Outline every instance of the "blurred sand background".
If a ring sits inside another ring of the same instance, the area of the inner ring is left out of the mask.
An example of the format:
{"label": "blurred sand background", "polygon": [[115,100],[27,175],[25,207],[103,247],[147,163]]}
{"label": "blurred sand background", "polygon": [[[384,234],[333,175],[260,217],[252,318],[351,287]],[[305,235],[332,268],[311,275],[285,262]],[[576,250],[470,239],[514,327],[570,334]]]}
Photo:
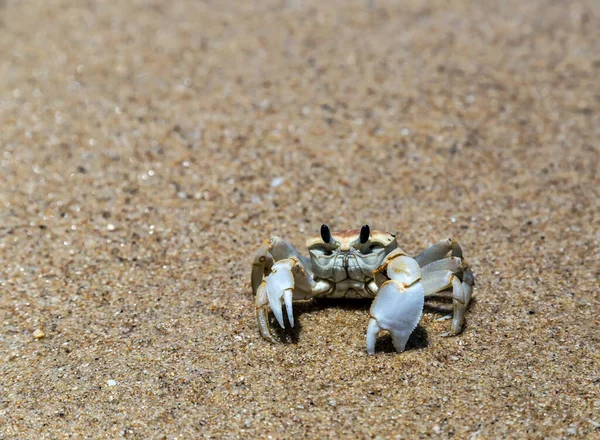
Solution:
{"label": "blurred sand background", "polygon": [[[600,3],[541,1],[212,1],[3,1],[0,11],[0,438],[451,438],[600,438],[599,327]],[[405,354],[394,354],[389,337],[381,336],[376,357],[364,352],[369,303],[309,303],[296,306],[297,343],[271,346],[257,335],[249,277],[252,254],[266,236],[280,235],[303,249],[305,237],[316,234],[324,221],[339,230],[365,225],[397,233],[402,247],[413,254],[442,238],[457,237],[476,273],[476,294],[462,336],[441,338],[450,323],[434,321],[444,311],[429,306]]]}

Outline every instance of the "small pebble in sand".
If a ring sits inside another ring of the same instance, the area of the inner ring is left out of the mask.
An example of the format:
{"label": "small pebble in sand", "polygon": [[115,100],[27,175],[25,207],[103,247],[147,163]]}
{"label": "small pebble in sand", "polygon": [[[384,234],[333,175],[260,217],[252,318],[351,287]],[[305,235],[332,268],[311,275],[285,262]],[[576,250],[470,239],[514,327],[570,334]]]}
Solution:
{"label": "small pebble in sand", "polygon": [[277,177],[271,180],[270,186],[274,188],[279,186],[284,182],[285,178],[286,177]]}
{"label": "small pebble in sand", "polygon": [[33,333],[33,337],[36,339],[41,339],[45,337],[45,333],[40,329],[36,329]]}
{"label": "small pebble in sand", "polygon": [[108,224],[107,226],[107,230],[110,231],[114,231],[116,228],[117,227],[113,224]]}
{"label": "small pebble in sand", "polygon": [[115,380],[111,379],[107,381],[107,385],[111,387],[113,387],[117,385],[117,382]]}

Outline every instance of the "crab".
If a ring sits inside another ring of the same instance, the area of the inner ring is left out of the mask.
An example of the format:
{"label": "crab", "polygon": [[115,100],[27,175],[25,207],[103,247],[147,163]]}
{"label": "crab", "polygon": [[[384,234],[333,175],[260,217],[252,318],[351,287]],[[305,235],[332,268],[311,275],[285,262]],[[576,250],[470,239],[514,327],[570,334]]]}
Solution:
{"label": "crab", "polygon": [[452,319],[450,330],[444,336],[456,335],[462,331],[465,313],[471,298],[474,281],[472,270],[463,257],[460,245],[453,239],[443,240],[429,247],[415,257],[411,257],[399,248],[395,235],[387,232],[372,230],[366,224],[359,230],[332,232],[327,225],[322,224],[319,235],[308,239],[307,246],[310,258],[301,255],[294,246],[276,236],[264,241],[254,257],[251,276],[252,289],[255,296],[256,314],[259,331],[263,338],[274,343],[283,342],[277,337],[269,316],[271,311],[280,326],[285,330],[284,307],[289,326],[294,327],[293,301],[317,298],[374,298],[370,308],[370,317],[366,333],[366,349],[369,354],[374,355],[377,336],[384,330],[390,333],[396,352],[403,352],[410,336],[421,319],[425,298],[452,287],[453,314],[440,319]]}

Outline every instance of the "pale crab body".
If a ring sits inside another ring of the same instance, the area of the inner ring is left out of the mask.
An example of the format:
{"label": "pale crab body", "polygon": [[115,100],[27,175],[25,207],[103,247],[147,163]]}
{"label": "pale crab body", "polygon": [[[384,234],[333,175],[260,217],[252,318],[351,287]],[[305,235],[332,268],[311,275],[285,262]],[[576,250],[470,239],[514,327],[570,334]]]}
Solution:
{"label": "pale crab body", "polygon": [[323,224],[320,236],[310,238],[307,242],[310,258],[304,257],[290,244],[278,237],[273,237],[262,244],[254,259],[252,273],[252,287],[256,299],[257,319],[261,335],[269,341],[280,342],[275,336],[268,317],[269,311],[273,313],[280,326],[285,329],[283,313],[284,305],[290,326],[294,327],[293,300],[315,298],[375,298],[370,309],[371,316],[367,329],[367,352],[374,354],[376,337],[381,330],[389,330],[396,351],[403,351],[410,335],[421,318],[424,298],[451,287],[453,292],[453,316],[450,334],[458,334],[462,329],[465,311],[469,303],[474,282],[470,266],[463,260],[461,247],[453,239],[443,240],[412,258],[399,248],[395,236],[387,232],[373,231],[366,225],[359,230],[350,230],[333,233]]}
{"label": "pale crab body", "polygon": [[[338,232],[329,236],[330,240],[326,245],[322,237],[314,237],[307,241],[311,262],[310,269],[313,275],[313,279],[331,283],[331,287],[329,291],[316,293],[315,297],[344,298],[373,298],[377,293],[377,287],[374,282],[373,271],[382,264],[388,254],[394,248],[395,240],[393,235],[374,231],[371,236],[371,242],[366,246],[361,246],[360,237],[360,232],[356,230]],[[326,229],[322,230],[327,235]]]}

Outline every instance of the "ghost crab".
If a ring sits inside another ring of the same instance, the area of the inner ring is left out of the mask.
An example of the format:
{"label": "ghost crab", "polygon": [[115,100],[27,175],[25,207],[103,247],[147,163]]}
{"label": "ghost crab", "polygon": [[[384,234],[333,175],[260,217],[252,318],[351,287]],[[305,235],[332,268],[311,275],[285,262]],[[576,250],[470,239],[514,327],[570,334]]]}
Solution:
{"label": "ghost crab", "polygon": [[290,244],[278,237],[272,237],[264,242],[255,255],[252,269],[251,280],[256,306],[256,315],[261,336],[270,342],[280,342],[274,333],[269,320],[269,310],[273,313],[280,326],[285,329],[283,306],[290,326],[294,327],[293,300],[325,297],[330,298],[374,298],[370,310],[370,319],[367,327],[366,344],[368,354],[374,354],[376,339],[380,331],[387,330],[391,334],[393,345],[397,352],[404,351],[407,341],[421,318],[425,298],[452,287],[453,314],[450,331],[443,335],[455,335],[461,332],[464,321],[465,311],[470,301],[474,280],[471,268],[463,258],[461,248],[455,240],[448,239],[438,242],[412,258],[399,248],[395,236],[390,233],[372,230],[366,224],[359,230],[332,232],[326,224],[321,226],[320,235],[306,240],[310,258],[303,256]]}

